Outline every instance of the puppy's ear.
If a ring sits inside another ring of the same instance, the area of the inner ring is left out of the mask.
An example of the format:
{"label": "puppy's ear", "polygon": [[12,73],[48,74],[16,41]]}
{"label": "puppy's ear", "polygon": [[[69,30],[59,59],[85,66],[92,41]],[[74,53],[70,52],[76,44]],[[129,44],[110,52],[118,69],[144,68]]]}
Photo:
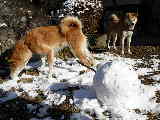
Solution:
{"label": "puppy's ear", "polygon": [[138,17],[138,13],[132,12],[128,12],[130,13],[126,13],[126,16],[133,16]]}

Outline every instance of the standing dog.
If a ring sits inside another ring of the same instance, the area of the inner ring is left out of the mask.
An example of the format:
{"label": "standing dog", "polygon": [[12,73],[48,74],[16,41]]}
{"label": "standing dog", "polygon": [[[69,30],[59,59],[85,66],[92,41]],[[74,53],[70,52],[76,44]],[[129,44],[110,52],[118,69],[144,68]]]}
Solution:
{"label": "standing dog", "polygon": [[18,41],[12,54],[10,59],[11,61],[11,78],[15,78],[24,67],[31,57],[33,53],[45,55],[47,56],[47,61],[49,65],[49,77],[51,77],[53,70],[53,66],[55,51],[55,49],[60,49],[66,46],[70,46],[69,47],[75,56],[79,58],[81,62],[87,66],[92,66],[94,62],[92,61],[94,61],[89,52],[87,48],[87,40],[85,35],[83,34],[81,21],[76,17],[70,16],[66,16],[68,17],[64,17],[60,22],[59,25],[55,26],[40,27],[33,29],[26,34],[22,39],[23,40]]}
{"label": "standing dog", "polygon": [[111,39],[113,40],[113,48],[116,49],[116,44],[115,46],[117,39],[117,37],[119,37],[121,42],[121,54],[124,54],[124,41],[127,40],[128,53],[131,54],[132,54],[130,48],[131,41],[134,29],[136,24],[138,20],[138,15],[137,13],[132,13],[130,12],[126,13],[127,14],[120,16],[115,15],[117,14],[113,14],[109,17],[109,21],[107,35],[107,41],[108,39],[107,44],[109,50],[110,48],[109,44]]}

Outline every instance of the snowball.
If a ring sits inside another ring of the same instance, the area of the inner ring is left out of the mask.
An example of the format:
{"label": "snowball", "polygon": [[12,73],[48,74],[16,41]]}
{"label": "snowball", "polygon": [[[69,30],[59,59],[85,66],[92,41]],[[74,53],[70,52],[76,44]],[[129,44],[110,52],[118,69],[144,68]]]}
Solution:
{"label": "snowball", "polygon": [[[127,117],[131,116],[129,111],[133,109],[135,109],[141,107],[142,103],[144,102],[142,99],[141,92],[142,92],[140,80],[138,80],[138,76],[134,70],[128,65],[121,61],[115,60],[116,61],[104,63],[98,66],[97,71],[94,77],[94,79],[93,86],[96,92],[97,98],[101,101],[103,105],[107,107],[107,109],[111,111],[114,114],[116,114],[124,118],[127,118],[125,117],[127,114]],[[129,118],[125,120],[128,120],[132,117]]]}

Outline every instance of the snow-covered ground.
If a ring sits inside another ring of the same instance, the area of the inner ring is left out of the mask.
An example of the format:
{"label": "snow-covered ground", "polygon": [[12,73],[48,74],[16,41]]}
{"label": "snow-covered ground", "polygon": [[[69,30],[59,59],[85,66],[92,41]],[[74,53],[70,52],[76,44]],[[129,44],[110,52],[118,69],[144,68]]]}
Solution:
{"label": "snow-covered ground", "polygon": [[[43,59],[43,65],[39,69],[39,75],[32,75],[22,74],[20,78],[22,80],[10,80],[3,82],[0,86],[1,91],[3,90],[4,94],[1,92],[0,103],[3,103],[18,96],[23,96],[25,91],[30,97],[34,98],[38,96],[40,91],[45,97],[41,102],[42,104],[37,115],[30,120],[53,120],[52,116],[49,116],[47,111],[51,106],[55,105],[59,105],[63,103],[69,95],[68,89],[73,87],[72,93],[73,99],[72,96],[69,100],[70,104],[74,104],[78,108],[80,109],[80,112],[74,113],[72,114],[70,119],[75,120],[92,120],[95,118],[99,120],[147,120],[147,112],[153,112],[159,114],[160,108],[160,103],[156,103],[157,98],[155,92],[160,90],[160,85],[157,83],[149,85],[145,85],[140,82],[147,76],[159,70],[160,59],[157,59],[155,55],[149,60],[152,64],[151,67],[141,67],[140,64],[147,64],[149,63],[144,63],[143,59],[139,59],[127,58],[107,52],[108,53],[94,54],[94,56],[98,65],[99,63],[98,67],[94,67],[94,69],[99,69],[95,77],[95,74],[92,70],[88,71],[85,67],[80,65],[73,57],[65,61],[58,59],[55,61],[54,75],[52,79],[47,79],[48,71],[48,67]],[[99,92],[93,88],[98,88],[98,86],[94,87],[96,83],[97,84],[95,79],[100,80],[102,79],[109,80],[105,83],[109,86],[108,90]],[[160,74],[156,74],[148,77],[156,81],[159,81],[160,81]],[[27,111],[33,111],[37,107],[31,104],[27,104]],[[107,98],[101,99],[103,95],[108,95],[111,89],[114,90],[110,92],[117,93],[110,95],[111,99]],[[99,64],[104,63],[108,64],[107,67],[102,69],[100,69],[102,65]],[[26,78],[30,78],[31,82],[22,82]],[[100,77],[104,74],[110,76],[108,77],[102,78]],[[117,110],[121,110],[118,115],[114,112]],[[114,83],[109,81],[115,81],[115,88],[114,88]],[[117,108],[124,106],[128,106],[124,108]],[[110,72],[105,72],[111,68]],[[128,79],[132,80],[130,85],[130,83]],[[109,64],[113,64],[113,67],[111,66]],[[143,103],[144,104],[140,104],[139,101]],[[135,79],[135,84],[133,83]],[[135,105],[133,104],[135,100]],[[111,105],[113,105],[111,110]]]}

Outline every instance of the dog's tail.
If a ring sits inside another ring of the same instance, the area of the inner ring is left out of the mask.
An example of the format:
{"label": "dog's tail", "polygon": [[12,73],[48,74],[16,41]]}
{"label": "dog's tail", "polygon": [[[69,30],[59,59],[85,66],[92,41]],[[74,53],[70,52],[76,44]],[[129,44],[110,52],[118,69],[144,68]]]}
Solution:
{"label": "dog's tail", "polygon": [[116,23],[120,21],[119,17],[115,14],[111,14],[109,17],[109,20],[114,23]]}
{"label": "dog's tail", "polygon": [[71,16],[67,16],[65,17],[61,20],[59,25],[61,30],[61,32],[65,34],[65,33],[70,32],[76,30],[80,30],[81,32],[82,28],[82,24],[79,18],[78,20],[78,17],[72,16]]}

